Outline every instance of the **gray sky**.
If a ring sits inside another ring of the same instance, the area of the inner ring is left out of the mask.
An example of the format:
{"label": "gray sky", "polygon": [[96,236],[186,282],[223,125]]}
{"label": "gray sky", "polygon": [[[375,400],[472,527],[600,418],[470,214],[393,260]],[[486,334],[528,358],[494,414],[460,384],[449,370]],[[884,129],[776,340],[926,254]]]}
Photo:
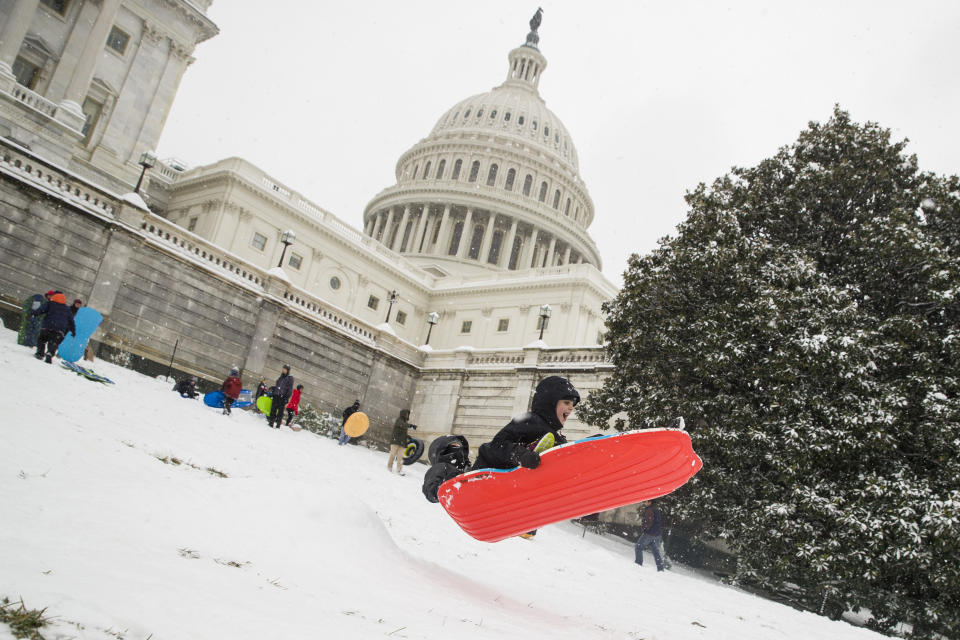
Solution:
{"label": "gray sky", "polygon": [[600,250],[605,275],[619,286],[629,253],[647,253],[686,216],[685,191],[726,173],[732,166],[752,166],[794,140],[810,120],[826,121],[837,102],[858,122],[875,121],[892,130],[896,139],[909,138],[922,170],[960,174],[960,1],[889,1],[719,2],[701,1],[617,2],[483,0],[479,2],[370,0],[361,3],[291,0],[215,0],[208,14],[221,27],[220,35],[196,48],[195,62],[186,72],[158,148],[161,157],[175,156],[196,167],[236,154],[360,229],[363,209],[377,192],[395,183],[395,163],[401,154],[428,134],[441,115],[456,102],[499,85],[506,77],[508,51],[524,42],[537,1],[544,11],[539,48],[549,61],[539,89],[549,108],[564,122],[578,149],[582,176],[594,201],[597,214],[590,231]]}

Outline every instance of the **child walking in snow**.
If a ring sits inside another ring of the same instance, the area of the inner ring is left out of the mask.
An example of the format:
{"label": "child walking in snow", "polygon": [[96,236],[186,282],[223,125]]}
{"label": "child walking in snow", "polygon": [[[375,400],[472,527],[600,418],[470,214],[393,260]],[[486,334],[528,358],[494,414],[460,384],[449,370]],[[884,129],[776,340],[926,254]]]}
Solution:
{"label": "child walking in snow", "polygon": [[231,415],[231,408],[233,404],[237,399],[242,389],[242,382],[237,368],[232,368],[229,373],[228,377],[224,381],[222,385],[222,390],[224,394],[223,407],[223,415]]}
{"label": "child walking in snow", "polygon": [[286,425],[290,426],[292,419],[294,415],[300,415],[298,410],[303,384],[298,384],[292,393],[290,400],[286,407],[287,416]]}

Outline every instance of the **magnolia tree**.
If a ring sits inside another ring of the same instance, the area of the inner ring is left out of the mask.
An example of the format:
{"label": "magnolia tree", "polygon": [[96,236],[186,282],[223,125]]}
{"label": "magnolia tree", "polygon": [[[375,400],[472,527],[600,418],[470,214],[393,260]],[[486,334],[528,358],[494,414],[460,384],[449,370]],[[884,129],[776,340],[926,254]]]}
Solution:
{"label": "magnolia tree", "polygon": [[890,132],[873,123],[859,125],[838,108],[826,124],[811,123],[795,142],[753,168],[740,168],[687,194],[689,218],[649,256],[632,256],[620,294],[608,304],[607,348],[617,371],[581,410],[583,420],[602,424],[624,411],[631,425],[664,425],[683,415],[705,468],[670,500],[673,514],[692,524],[699,536],[725,539],[738,557],[738,577],[773,587],[798,586],[807,601],[870,611],[873,626],[883,632],[904,631],[917,638],[960,637],[960,406],[960,179],[920,172],[915,157],[904,154],[905,142],[891,142]]}

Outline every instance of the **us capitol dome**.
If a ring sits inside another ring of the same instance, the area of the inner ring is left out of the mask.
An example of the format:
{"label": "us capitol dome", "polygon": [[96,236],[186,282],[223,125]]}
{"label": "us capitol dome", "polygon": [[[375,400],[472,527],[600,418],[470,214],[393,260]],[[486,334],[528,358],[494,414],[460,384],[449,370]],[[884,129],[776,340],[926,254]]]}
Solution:
{"label": "us capitol dome", "polygon": [[526,43],[509,52],[506,81],[489,91],[462,100],[443,113],[427,137],[405,152],[396,163],[396,184],[377,194],[368,204],[363,215],[364,233],[436,276],[462,276],[584,263],[601,269],[601,256],[587,230],[593,219],[595,208],[579,172],[577,149],[567,129],[541,97],[537,88],[548,62],[538,48],[539,10],[532,20]]}

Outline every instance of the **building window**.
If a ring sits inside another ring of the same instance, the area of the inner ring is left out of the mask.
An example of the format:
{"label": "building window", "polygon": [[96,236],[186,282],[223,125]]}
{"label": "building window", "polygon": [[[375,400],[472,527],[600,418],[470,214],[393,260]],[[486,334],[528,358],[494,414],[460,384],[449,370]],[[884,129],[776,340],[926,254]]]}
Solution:
{"label": "building window", "polygon": [[504,119],[505,122],[509,122],[511,118],[511,113],[506,111]]}
{"label": "building window", "polygon": [[18,56],[15,60],[12,67],[12,71],[18,83],[32,90],[36,88],[37,80],[38,82],[40,68],[36,65]]}
{"label": "building window", "polygon": [[107,40],[107,46],[123,56],[130,39],[130,36],[116,26],[113,26]]}
{"label": "building window", "polygon": [[469,118],[471,112],[472,111],[468,109],[465,113],[465,120]]}
{"label": "building window", "polygon": [[490,114],[490,118],[491,120],[496,118],[497,113],[497,109],[493,109]]}
{"label": "building window", "polygon": [[294,269],[299,270],[302,264],[302,256],[292,252],[288,260],[288,265]]}
{"label": "building window", "polygon": [[570,215],[570,211],[571,201],[569,198],[566,200],[565,209],[565,215],[568,216]]}
{"label": "building window", "polygon": [[458,180],[459,178],[462,166],[462,159],[457,159],[454,164],[453,172],[451,178],[453,180]]}
{"label": "building window", "polygon": [[487,262],[496,265],[499,261],[501,245],[503,240],[503,230],[495,230],[493,234],[492,240]]}
{"label": "building window", "polygon": [[251,243],[253,247],[262,252],[264,252],[267,241],[267,237],[261,234],[255,232],[252,239]]}
{"label": "building window", "polygon": [[549,137],[549,126],[545,126],[544,129],[544,131],[545,137]]}
{"label": "building window", "polygon": [[461,237],[463,232],[463,228],[464,224],[463,221],[458,221],[455,225],[453,234],[452,235],[448,251],[448,255],[454,256],[457,254]]}
{"label": "building window", "polygon": [[41,0],[41,4],[46,6],[62,16],[65,16],[71,0]]}
{"label": "building window", "polygon": [[330,278],[329,283],[330,288],[335,291],[341,287],[341,282],[339,278],[335,276]]}
{"label": "building window", "polygon": [[532,124],[532,129],[535,133],[537,131],[538,125],[537,121],[533,119]]}
{"label": "building window", "polygon": [[508,270],[516,270],[518,267],[520,256],[523,246],[523,239],[518,235],[515,237],[508,264]]}
{"label": "building window", "polygon": [[370,295],[368,299],[367,305],[369,309],[376,310],[379,304],[379,300],[376,296]]}
{"label": "building window", "polygon": [[498,326],[497,331],[500,332],[507,332],[509,327],[509,318],[501,318],[498,322]]}
{"label": "building window", "polygon": [[431,163],[432,162],[428,161],[425,167],[422,177],[422,179],[426,180],[430,172],[431,167]]}
{"label": "building window", "polygon": [[411,176],[412,179],[416,179],[417,174],[419,170],[419,164],[415,164]]}
{"label": "building window", "polygon": [[489,169],[487,181],[487,186],[494,186],[496,180],[498,169],[498,164],[492,164]]}
{"label": "building window", "polygon": [[479,173],[480,167],[480,161],[474,161],[471,166],[471,168],[468,180],[470,182],[476,182]]}
{"label": "building window", "polygon": [[524,125],[524,121],[525,119],[523,115],[520,115],[518,119],[518,126],[522,127]]}
{"label": "building window", "polygon": [[406,313],[398,310],[395,317],[396,321],[399,325],[405,325],[407,317]]}
{"label": "building window", "polygon": [[541,185],[538,198],[539,202],[545,202],[548,186],[545,180]]}
{"label": "building window", "polygon": [[531,192],[532,184],[532,175],[528,174],[524,180],[523,191],[523,196],[529,196]]}
{"label": "building window", "polygon": [[505,186],[505,190],[512,191],[515,179],[516,173],[515,169],[511,168],[508,172],[506,179]]}
{"label": "building window", "polygon": [[194,217],[190,218],[188,222],[188,231],[195,231],[198,221],[198,217]]}
{"label": "building window", "polygon": [[559,208],[560,199],[561,195],[559,190],[556,190],[555,193],[553,201],[553,206],[554,210]]}
{"label": "building window", "polygon": [[462,322],[460,334],[470,334],[472,327],[472,320],[466,320]]}
{"label": "building window", "polygon": [[445,159],[441,159],[438,165],[437,172],[435,177],[437,180],[442,179],[445,168]]}
{"label": "building window", "polygon": [[477,119],[479,119],[482,117],[483,113],[483,108],[479,109],[476,115]]}
{"label": "building window", "polygon": [[476,225],[474,228],[469,248],[468,255],[470,259],[478,259],[483,238],[484,232],[484,227],[481,225]]}
{"label": "building window", "polygon": [[81,131],[84,136],[83,144],[88,143],[97,125],[100,116],[102,112],[103,104],[88,97],[84,101],[82,107],[82,111],[85,117],[85,121],[81,129]]}

